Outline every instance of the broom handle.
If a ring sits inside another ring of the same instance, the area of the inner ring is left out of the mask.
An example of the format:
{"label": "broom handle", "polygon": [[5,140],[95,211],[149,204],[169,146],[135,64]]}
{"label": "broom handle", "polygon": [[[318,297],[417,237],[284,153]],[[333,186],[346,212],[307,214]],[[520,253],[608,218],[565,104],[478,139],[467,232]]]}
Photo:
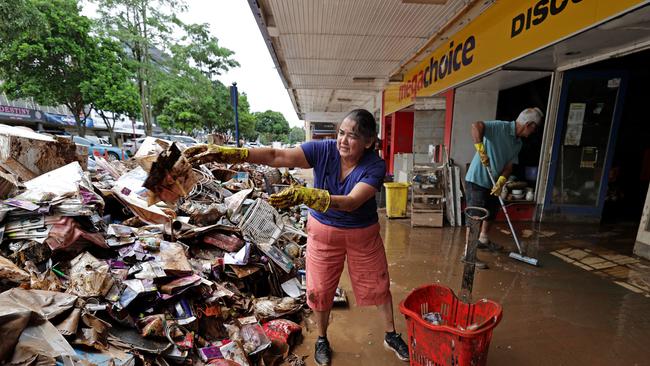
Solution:
{"label": "broom handle", "polygon": [[[522,249],[516,233],[514,229],[508,213],[504,202],[500,194],[497,196],[505,216],[516,244],[519,252],[519,254],[523,255]],[[492,174],[491,169],[490,167],[486,167],[486,169],[493,186],[496,184]]]}

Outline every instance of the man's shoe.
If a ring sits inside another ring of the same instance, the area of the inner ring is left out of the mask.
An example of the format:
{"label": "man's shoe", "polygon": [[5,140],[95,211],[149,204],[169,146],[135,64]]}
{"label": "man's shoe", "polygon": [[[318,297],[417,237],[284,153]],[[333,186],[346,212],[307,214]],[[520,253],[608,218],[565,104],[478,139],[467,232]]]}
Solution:
{"label": "man's shoe", "polygon": [[393,351],[400,360],[405,361],[409,361],[409,352],[407,344],[405,343],[400,334],[395,332],[387,333],[384,340],[384,346],[388,349]]}
{"label": "man's shoe", "polygon": [[482,243],[479,239],[477,247],[479,249],[488,250],[494,252],[500,252],[503,247],[493,242],[488,240],[488,242],[486,243]]}
{"label": "man's shoe", "polygon": [[326,337],[319,337],[316,342],[315,347],[315,353],[314,358],[316,363],[321,366],[326,366],[330,365],[331,361],[331,351],[329,343]]}
{"label": "man's shoe", "polygon": [[[484,262],[476,258],[474,262],[475,268],[480,269],[488,269],[488,265]],[[468,262],[464,257],[461,257],[461,262],[465,263],[469,263]]]}

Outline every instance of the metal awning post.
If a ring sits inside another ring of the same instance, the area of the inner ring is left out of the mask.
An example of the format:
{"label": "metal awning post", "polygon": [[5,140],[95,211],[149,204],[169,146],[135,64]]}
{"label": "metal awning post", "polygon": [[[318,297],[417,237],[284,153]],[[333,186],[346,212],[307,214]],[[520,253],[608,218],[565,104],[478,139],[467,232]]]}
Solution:
{"label": "metal awning post", "polygon": [[231,102],[234,112],[235,135],[236,141],[236,147],[240,147],[239,129],[238,118],[238,94],[237,83],[233,82],[231,87],[230,88]]}

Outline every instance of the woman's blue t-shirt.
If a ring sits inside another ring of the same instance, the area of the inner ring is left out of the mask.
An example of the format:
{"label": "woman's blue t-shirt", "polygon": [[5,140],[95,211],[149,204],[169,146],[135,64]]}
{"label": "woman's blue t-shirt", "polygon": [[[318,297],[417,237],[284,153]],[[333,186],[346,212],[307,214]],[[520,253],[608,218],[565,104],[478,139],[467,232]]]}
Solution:
{"label": "woman's blue t-shirt", "polygon": [[[341,167],[339,153],[337,149],[335,140],[323,140],[304,143],[301,147],[310,166],[313,166],[314,187],[327,190],[332,195],[348,195],[357,183],[362,182],[370,185],[380,191],[386,171],[385,162],[372,151],[367,151],[361,158],[357,165],[341,183],[339,179]],[[374,196],[354,211],[348,212],[330,209],[323,213],[310,209],[310,214],[321,223],[331,226],[346,228],[359,228],[366,227],[378,222],[377,206]]]}

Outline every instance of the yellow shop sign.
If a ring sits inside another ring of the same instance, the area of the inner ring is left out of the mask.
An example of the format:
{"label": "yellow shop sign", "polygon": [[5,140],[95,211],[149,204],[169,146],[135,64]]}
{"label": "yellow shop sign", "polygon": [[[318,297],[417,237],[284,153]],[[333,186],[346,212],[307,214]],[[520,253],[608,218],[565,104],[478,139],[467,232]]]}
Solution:
{"label": "yellow shop sign", "polygon": [[388,86],[384,94],[384,113],[388,114],[411,105],[417,96],[432,96],[472,78],[566,38],[634,8],[650,3],[650,0],[496,0],[494,4],[427,57],[416,66],[406,72],[404,80],[401,84]]}

